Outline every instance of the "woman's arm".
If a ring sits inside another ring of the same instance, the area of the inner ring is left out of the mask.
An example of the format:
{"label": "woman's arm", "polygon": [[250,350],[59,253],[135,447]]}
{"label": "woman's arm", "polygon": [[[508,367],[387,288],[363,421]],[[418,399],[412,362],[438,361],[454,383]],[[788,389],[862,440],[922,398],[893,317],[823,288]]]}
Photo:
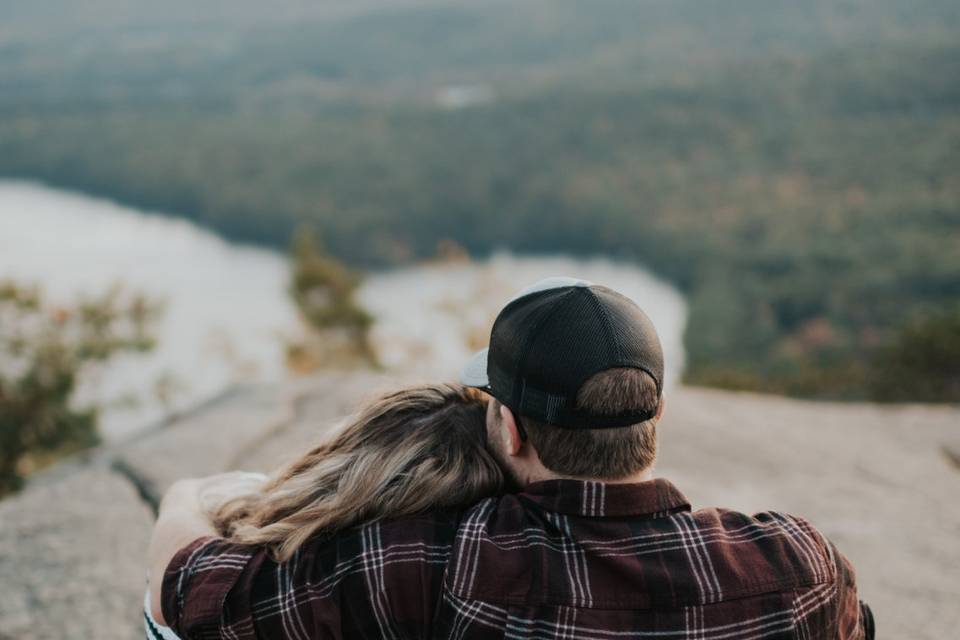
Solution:
{"label": "woman's arm", "polygon": [[167,624],[163,616],[161,604],[161,592],[164,573],[173,556],[182,548],[200,537],[218,535],[201,506],[199,492],[204,480],[196,479],[188,479],[175,482],[168,490],[161,501],[158,517],[151,539],[148,552],[148,562],[150,581],[151,613],[156,621],[161,624]]}

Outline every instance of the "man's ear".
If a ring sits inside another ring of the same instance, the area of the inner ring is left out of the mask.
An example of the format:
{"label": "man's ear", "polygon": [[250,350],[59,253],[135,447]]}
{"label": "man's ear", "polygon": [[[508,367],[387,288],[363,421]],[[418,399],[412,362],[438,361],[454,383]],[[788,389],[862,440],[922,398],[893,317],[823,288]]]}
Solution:
{"label": "man's ear", "polygon": [[665,397],[661,396],[658,407],[656,417],[655,417],[658,423],[663,414],[664,410],[665,401]]}
{"label": "man's ear", "polygon": [[515,456],[519,453],[522,443],[513,413],[507,406],[501,404],[499,409],[500,413],[500,435],[502,439],[503,449],[508,455]]}

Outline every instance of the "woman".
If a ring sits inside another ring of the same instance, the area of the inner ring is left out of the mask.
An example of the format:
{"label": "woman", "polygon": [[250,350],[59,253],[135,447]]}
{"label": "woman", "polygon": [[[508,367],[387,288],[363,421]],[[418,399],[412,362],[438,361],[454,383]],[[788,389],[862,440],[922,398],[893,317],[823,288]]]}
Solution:
{"label": "woman", "polygon": [[[382,519],[405,516],[436,508],[466,506],[503,489],[504,475],[486,445],[485,413],[487,403],[478,392],[458,385],[439,384],[418,386],[386,394],[368,405],[328,439],[268,478],[255,473],[231,477],[232,487],[218,486],[216,476],[201,498],[216,529],[222,536],[236,542],[266,547],[273,560],[285,562],[310,538]],[[148,638],[177,638],[170,630],[154,623],[146,606],[146,623]],[[224,493],[235,492],[237,486],[249,488],[224,500]]]}

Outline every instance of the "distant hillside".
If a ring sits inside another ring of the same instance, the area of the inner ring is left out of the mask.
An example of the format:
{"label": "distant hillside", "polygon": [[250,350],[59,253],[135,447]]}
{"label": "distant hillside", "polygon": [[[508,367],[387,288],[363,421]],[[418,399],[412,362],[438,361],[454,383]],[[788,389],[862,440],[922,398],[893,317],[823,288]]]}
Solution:
{"label": "distant hillside", "polygon": [[[532,252],[601,253],[640,261],[681,286],[690,295],[689,379],[704,383],[822,396],[863,397],[869,392],[874,358],[909,322],[919,322],[960,306],[960,83],[960,8],[955,2],[741,1],[612,2],[368,2],[341,12],[293,1],[267,13],[256,3],[209,3],[194,11],[185,2],[142,10],[124,0],[101,0],[101,10],[79,15],[63,1],[0,8],[0,174],[34,177],[190,217],[233,237],[283,247],[299,222],[315,223],[332,252],[358,265],[391,264],[433,254],[439,241],[450,237],[479,255],[499,247]],[[486,102],[450,110],[436,103],[436,93],[452,85],[481,88]]]}
{"label": "distant hillside", "polygon": [[409,91],[411,83],[495,82],[522,86],[539,79],[565,79],[585,74],[617,74],[625,83],[668,78],[726,65],[727,61],[774,55],[805,56],[837,48],[937,39],[955,42],[960,12],[952,0],[712,0],[488,0],[357,0],[349,3],[282,0],[266,3],[249,0],[175,0],[154,4],[133,0],[21,0],[0,4],[0,104],[67,106],[60,100],[108,105],[154,101],[190,103],[306,91],[313,97],[336,84],[335,96],[346,86],[367,88],[390,97]]}

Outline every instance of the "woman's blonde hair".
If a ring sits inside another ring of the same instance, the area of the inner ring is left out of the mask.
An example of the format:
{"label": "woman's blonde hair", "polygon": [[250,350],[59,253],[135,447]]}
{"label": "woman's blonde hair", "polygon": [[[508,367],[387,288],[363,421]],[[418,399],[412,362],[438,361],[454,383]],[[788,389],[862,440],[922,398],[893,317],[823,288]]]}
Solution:
{"label": "woman's blonde hair", "polygon": [[332,437],[273,475],[258,493],[237,497],[213,509],[210,519],[223,537],[241,543],[266,546],[274,560],[285,561],[309,538],[316,534],[329,534],[351,526],[440,508],[466,505],[502,490],[503,473],[486,446],[485,402],[478,392],[458,385],[442,384],[417,386],[384,395],[367,406]]}

